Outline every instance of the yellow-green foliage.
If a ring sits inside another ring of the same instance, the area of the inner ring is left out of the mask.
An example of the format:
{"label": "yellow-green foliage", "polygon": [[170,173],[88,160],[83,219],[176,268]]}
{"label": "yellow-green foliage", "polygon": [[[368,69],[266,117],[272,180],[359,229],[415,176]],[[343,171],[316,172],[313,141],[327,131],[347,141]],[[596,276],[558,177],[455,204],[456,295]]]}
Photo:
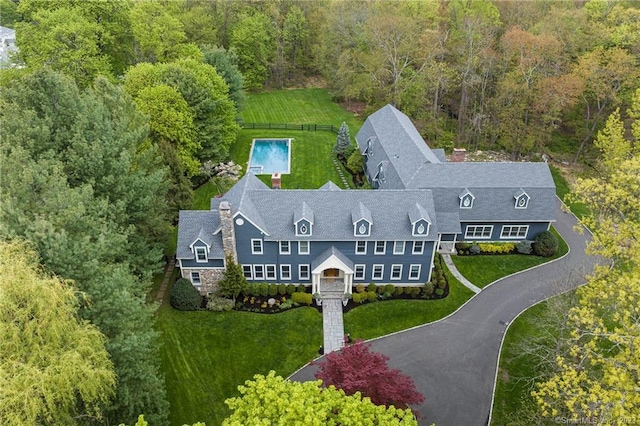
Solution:
{"label": "yellow-green foliage", "polygon": [[516,244],[514,243],[478,243],[481,253],[486,254],[509,254],[515,250]]}
{"label": "yellow-green foliage", "polygon": [[290,425],[323,426],[331,424],[344,426],[357,425],[419,425],[409,409],[405,410],[373,404],[369,398],[362,398],[359,392],[347,397],[344,392],[333,387],[321,388],[321,380],[301,383],[286,380],[271,371],[267,376],[255,375],[253,381],[248,381],[238,388],[242,396],[228,399],[224,402],[234,411],[232,415],[223,421],[223,426],[268,425]]}
{"label": "yellow-green foliage", "polygon": [[294,293],[293,293],[291,299],[292,297],[293,302],[300,304],[302,304],[311,305],[313,297],[310,293],[296,292]]}

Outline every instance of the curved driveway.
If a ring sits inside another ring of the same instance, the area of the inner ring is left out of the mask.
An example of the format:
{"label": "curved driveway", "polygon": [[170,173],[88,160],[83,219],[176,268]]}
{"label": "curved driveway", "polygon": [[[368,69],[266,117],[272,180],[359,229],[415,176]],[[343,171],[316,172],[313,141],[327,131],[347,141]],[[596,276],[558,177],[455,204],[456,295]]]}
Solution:
{"label": "curved driveway", "polygon": [[[504,334],[508,324],[529,307],[541,301],[583,284],[585,273],[591,270],[596,260],[585,255],[585,248],[589,233],[580,236],[573,229],[577,221],[572,214],[563,212],[558,200],[557,221],[554,225],[570,247],[569,254],[558,260],[499,280],[484,289],[453,314],[442,320],[374,340],[372,349],[390,357],[389,365],[412,377],[419,391],[425,395],[427,401],[417,409],[423,417],[419,423],[426,425],[434,423],[440,426],[466,426],[487,424],[491,407],[498,359]],[[300,381],[313,380],[314,366],[307,366],[293,375],[291,379]]]}

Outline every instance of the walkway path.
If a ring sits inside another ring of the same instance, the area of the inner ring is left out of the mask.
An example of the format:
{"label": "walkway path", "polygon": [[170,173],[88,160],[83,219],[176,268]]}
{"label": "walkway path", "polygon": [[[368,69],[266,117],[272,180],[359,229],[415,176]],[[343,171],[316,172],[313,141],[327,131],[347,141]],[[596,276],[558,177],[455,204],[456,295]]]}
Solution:
{"label": "walkway path", "polygon": [[[509,323],[527,308],[543,300],[584,284],[584,274],[591,269],[596,260],[585,255],[585,247],[589,237],[574,232],[575,217],[562,211],[559,201],[556,228],[571,248],[567,256],[550,263],[500,280],[483,289],[455,313],[440,321],[377,339],[373,341],[373,349],[390,357],[390,366],[399,370],[413,378],[419,391],[426,395],[426,402],[418,408],[423,417],[419,423],[426,425],[434,423],[440,426],[461,426],[486,425],[489,420],[498,362],[503,337]],[[312,380],[316,366],[307,366],[295,374],[292,379],[301,381]]]}
{"label": "walkway path", "polygon": [[161,305],[163,302],[168,286],[170,278],[175,268],[175,260],[172,256],[169,260],[165,268],[165,272],[164,277],[157,294],[156,295],[156,301]]}
{"label": "walkway path", "polygon": [[476,286],[465,278],[457,269],[454,263],[451,258],[451,254],[444,254],[440,253],[444,261],[452,275],[466,287],[472,291],[477,294],[482,290]]}
{"label": "walkway path", "polygon": [[345,189],[349,189],[350,188],[348,183],[336,157],[332,155],[332,160],[343,185]]}
{"label": "walkway path", "polygon": [[332,294],[323,293],[322,299],[323,331],[324,353],[326,354],[341,349],[344,345],[343,305],[342,302],[343,293],[338,293]]}

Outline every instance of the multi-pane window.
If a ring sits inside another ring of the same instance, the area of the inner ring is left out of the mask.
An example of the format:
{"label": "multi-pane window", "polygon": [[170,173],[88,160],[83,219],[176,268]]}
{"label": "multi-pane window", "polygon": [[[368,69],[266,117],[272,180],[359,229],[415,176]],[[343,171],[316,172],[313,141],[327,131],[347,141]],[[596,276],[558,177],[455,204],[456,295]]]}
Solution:
{"label": "multi-pane window", "polygon": [[262,265],[253,265],[254,275],[254,279],[257,280],[264,279],[264,266]]}
{"label": "multi-pane window", "polygon": [[367,241],[356,241],[356,245],[355,252],[357,254],[366,254],[367,250]]}
{"label": "multi-pane window", "polygon": [[363,264],[356,264],[358,265],[354,265],[354,279],[359,280],[364,280],[365,278],[365,265]]}
{"label": "multi-pane window", "polygon": [[282,254],[290,254],[290,241],[280,241],[279,244],[279,253]]}
{"label": "multi-pane window", "polygon": [[380,280],[383,279],[384,267],[384,265],[378,264],[374,265],[373,264],[373,268],[372,279],[376,280]]}
{"label": "multi-pane window", "polygon": [[251,240],[252,248],[252,254],[263,254],[263,249],[262,240],[258,239],[253,239]]}
{"label": "multi-pane window", "polygon": [[482,239],[487,239],[491,238],[492,232],[493,230],[493,226],[473,225],[469,225],[466,229],[465,235],[465,239],[475,239],[473,238]]}
{"label": "multi-pane window", "polygon": [[414,241],[413,243],[413,247],[412,254],[416,255],[417,254],[423,254],[424,250],[424,242],[422,241]]}
{"label": "multi-pane window", "polygon": [[250,265],[244,265],[242,266],[243,270],[243,273],[244,277],[248,279],[252,279],[253,277],[252,270],[252,266]]}
{"label": "multi-pane window", "polygon": [[206,262],[207,260],[206,248],[204,247],[197,247],[195,248],[196,256],[196,261],[199,262]]}
{"label": "multi-pane window", "polygon": [[310,242],[308,241],[299,241],[298,244],[298,254],[303,255],[309,254],[310,250]]}
{"label": "multi-pane window", "polygon": [[275,265],[265,265],[266,275],[266,279],[271,280],[275,280],[276,278],[276,269]]}
{"label": "multi-pane window", "polygon": [[300,265],[299,266],[299,279],[302,280],[307,280],[309,279],[309,275],[310,267],[308,264],[302,264]]}
{"label": "multi-pane window", "polygon": [[393,264],[391,270],[391,275],[390,279],[393,280],[399,280],[401,279],[403,266],[400,264]]}
{"label": "multi-pane window", "polygon": [[200,273],[198,272],[192,271],[191,274],[191,281],[194,286],[200,286],[201,284],[201,280]]}
{"label": "multi-pane window", "polygon": [[395,255],[400,255],[404,254],[405,248],[405,242],[403,241],[396,241],[394,242],[393,253]]}
{"label": "multi-pane window", "polygon": [[409,279],[412,280],[418,280],[420,277],[421,269],[421,265],[419,264],[412,264],[411,266],[410,264]]}
{"label": "multi-pane window", "polygon": [[291,265],[280,265],[280,276],[281,280],[291,280]]}
{"label": "multi-pane window", "polygon": [[502,227],[501,238],[525,238],[527,234],[529,228],[527,225],[521,226],[508,226],[506,225]]}
{"label": "multi-pane window", "polygon": [[386,242],[384,241],[376,241],[375,244],[375,249],[374,253],[377,254],[385,254],[386,248]]}

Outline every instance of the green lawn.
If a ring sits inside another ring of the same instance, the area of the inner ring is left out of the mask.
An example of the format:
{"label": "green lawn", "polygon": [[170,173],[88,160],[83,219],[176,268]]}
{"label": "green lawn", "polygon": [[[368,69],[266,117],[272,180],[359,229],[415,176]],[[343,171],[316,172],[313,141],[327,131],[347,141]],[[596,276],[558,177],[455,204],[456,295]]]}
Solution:
{"label": "green lawn", "polygon": [[[563,200],[566,204],[567,202],[565,199],[566,195],[570,193],[569,185],[565,178],[562,175],[560,171],[556,166],[550,165],[550,169],[556,186],[556,192],[559,198]],[[573,213],[579,218],[581,218],[589,214],[589,209],[585,204],[581,203],[568,203],[567,205]]]}
{"label": "green lawn", "polygon": [[452,260],[461,274],[476,286],[483,288],[489,284],[499,279],[517,272],[545,263],[562,256],[568,252],[568,247],[566,243],[560,236],[554,228],[551,228],[552,232],[559,238],[559,248],[557,253],[553,257],[547,258],[537,256],[516,254],[506,255],[457,256],[452,256]]}

